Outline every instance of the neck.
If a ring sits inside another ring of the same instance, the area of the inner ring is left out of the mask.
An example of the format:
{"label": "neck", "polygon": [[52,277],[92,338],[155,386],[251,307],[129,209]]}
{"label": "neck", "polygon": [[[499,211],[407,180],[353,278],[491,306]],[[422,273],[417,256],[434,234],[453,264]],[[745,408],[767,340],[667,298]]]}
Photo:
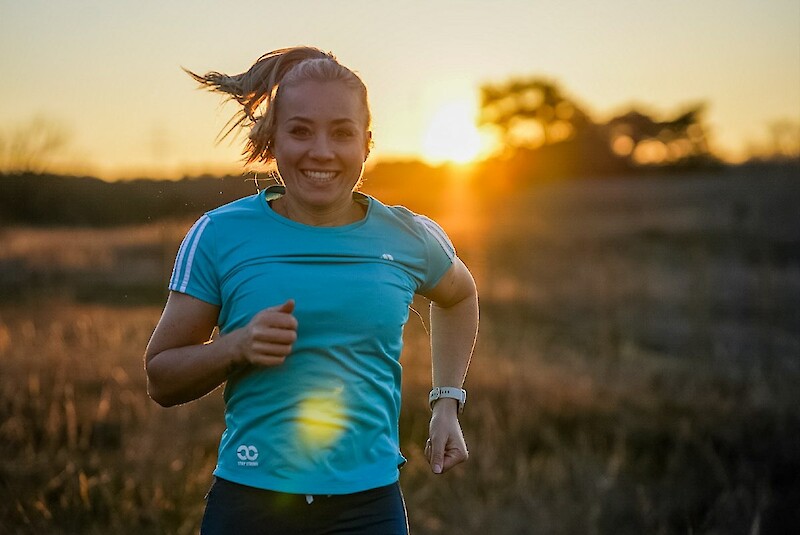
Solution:
{"label": "neck", "polygon": [[351,198],[350,202],[341,206],[329,207],[321,209],[312,209],[294,204],[290,199],[284,196],[274,200],[271,204],[273,211],[293,221],[310,226],[326,227],[343,226],[362,220],[366,213],[365,207]]}

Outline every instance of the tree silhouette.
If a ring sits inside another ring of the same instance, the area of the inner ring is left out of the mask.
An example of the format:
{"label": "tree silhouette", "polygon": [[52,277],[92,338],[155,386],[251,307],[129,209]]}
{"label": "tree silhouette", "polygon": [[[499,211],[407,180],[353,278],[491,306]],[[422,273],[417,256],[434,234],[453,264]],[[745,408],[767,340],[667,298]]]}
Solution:
{"label": "tree silhouette", "polygon": [[44,116],[36,116],[24,124],[18,126],[8,133],[0,135],[0,171],[28,173],[41,173],[46,171],[53,158],[67,146],[68,136],[66,130],[56,122]]}
{"label": "tree silhouette", "polygon": [[659,121],[634,109],[612,119],[604,125],[610,145],[616,154],[629,160],[636,164],[677,164],[711,157],[706,133],[702,119],[705,109],[705,104],[697,104],[669,120]]}
{"label": "tree silhouette", "polygon": [[504,145],[510,148],[535,148],[572,139],[590,122],[587,115],[576,103],[569,99],[555,83],[543,78],[533,77],[531,78],[514,78],[507,82],[498,84],[485,84],[480,88],[481,106],[479,124],[497,129]]}
{"label": "tree silhouette", "polygon": [[770,151],[770,157],[774,159],[790,159],[800,157],[800,122],[796,122],[789,119],[783,119],[772,122],[769,126],[771,142]]}
{"label": "tree silhouette", "polygon": [[667,120],[658,120],[640,111],[633,109],[604,123],[596,122],[554,82],[541,77],[517,77],[502,83],[486,83],[480,89],[481,105],[479,125],[496,131],[505,149],[502,157],[512,174],[544,177],[620,173],[644,166],[705,165],[716,161],[710,152],[706,131],[702,122],[705,104],[694,105]]}

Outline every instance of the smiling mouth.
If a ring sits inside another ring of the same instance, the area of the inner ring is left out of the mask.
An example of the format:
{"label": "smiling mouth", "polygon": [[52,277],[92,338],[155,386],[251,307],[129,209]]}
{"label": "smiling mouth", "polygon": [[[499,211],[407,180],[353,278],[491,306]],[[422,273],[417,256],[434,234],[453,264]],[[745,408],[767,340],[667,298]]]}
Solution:
{"label": "smiling mouth", "polygon": [[321,184],[329,182],[333,180],[337,176],[338,172],[334,171],[324,171],[304,170],[303,175],[312,181]]}

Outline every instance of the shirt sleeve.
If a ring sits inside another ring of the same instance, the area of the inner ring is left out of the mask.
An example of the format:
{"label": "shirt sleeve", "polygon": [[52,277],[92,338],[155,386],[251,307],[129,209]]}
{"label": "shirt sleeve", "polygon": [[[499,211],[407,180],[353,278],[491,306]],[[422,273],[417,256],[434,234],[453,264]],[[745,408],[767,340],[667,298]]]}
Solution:
{"label": "shirt sleeve", "polygon": [[421,234],[425,243],[427,258],[427,264],[424,271],[424,279],[418,291],[426,291],[436,286],[447,271],[453,264],[456,257],[455,247],[446,233],[435,221],[423,215],[415,215],[414,220],[422,229]]}
{"label": "shirt sleeve", "polygon": [[169,285],[170,290],[186,294],[217,306],[221,305],[219,284],[216,269],[216,260],[213,222],[207,214],[201,217],[190,229],[184,238],[178,251]]}

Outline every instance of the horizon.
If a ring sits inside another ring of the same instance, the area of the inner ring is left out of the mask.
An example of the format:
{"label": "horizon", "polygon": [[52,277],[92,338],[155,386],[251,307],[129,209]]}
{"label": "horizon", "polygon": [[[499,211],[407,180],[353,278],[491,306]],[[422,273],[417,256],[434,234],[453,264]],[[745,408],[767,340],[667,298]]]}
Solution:
{"label": "horizon", "polygon": [[[61,134],[65,145],[51,161],[51,172],[95,176],[108,180],[137,177],[176,178],[186,175],[241,173],[239,141],[214,141],[235,108],[221,105],[221,98],[198,90],[180,69],[240,73],[267,50],[303,43],[333,51],[342,62],[362,76],[370,92],[376,144],[371,166],[385,160],[416,159],[433,165],[449,161],[467,163],[492,153],[492,139],[468,121],[477,111],[478,88],[484,83],[499,83],[518,76],[540,76],[554,81],[597,122],[634,108],[659,118],[670,117],[699,102],[708,104],[705,119],[714,154],[732,163],[769,150],[778,123],[800,130],[800,4],[786,0],[764,3],[748,0],[642,5],[619,1],[600,5],[580,0],[550,6],[506,0],[487,5],[472,1],[410,2],[402,7],[358,1],[340,7],[306,0],[271,10],[247,1],[234,10],[219,3],[197,6],[184,1],[165,5],[79,2],[62,5],[38,1],[2,5],[0,60],[9,74],[0,87],[0,135],[5,139],[37,120]],[[253,27],[241,30],[242,14]],[[262,13],[264,32],[257,28]]]}

